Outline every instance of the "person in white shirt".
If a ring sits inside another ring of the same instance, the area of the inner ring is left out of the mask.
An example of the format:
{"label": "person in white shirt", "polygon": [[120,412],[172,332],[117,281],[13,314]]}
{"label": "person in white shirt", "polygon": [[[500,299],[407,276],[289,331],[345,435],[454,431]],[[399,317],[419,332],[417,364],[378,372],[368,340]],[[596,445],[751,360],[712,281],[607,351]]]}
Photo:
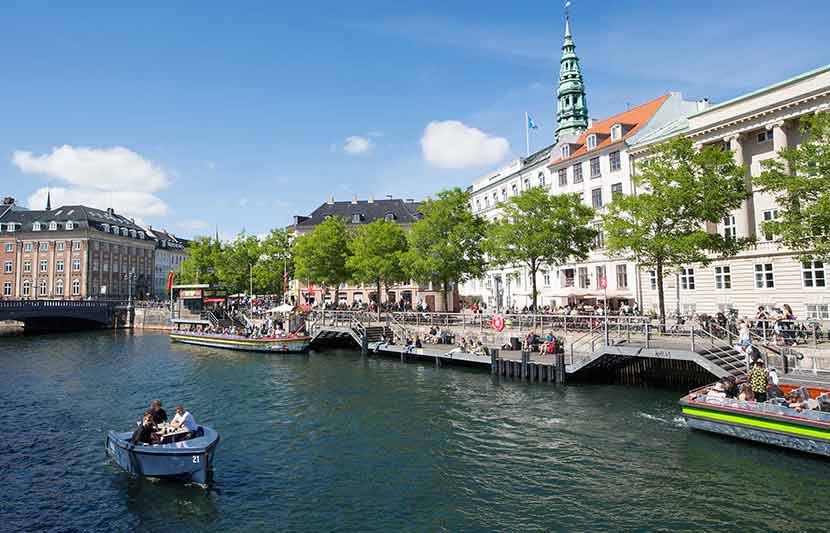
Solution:
{"label": "person in white shirt", "polygon": [[197,431],[198,427],[193,416],[180,405],[176,406],[176,413],[170,425],[174,428],[184,427],[191,435]]}

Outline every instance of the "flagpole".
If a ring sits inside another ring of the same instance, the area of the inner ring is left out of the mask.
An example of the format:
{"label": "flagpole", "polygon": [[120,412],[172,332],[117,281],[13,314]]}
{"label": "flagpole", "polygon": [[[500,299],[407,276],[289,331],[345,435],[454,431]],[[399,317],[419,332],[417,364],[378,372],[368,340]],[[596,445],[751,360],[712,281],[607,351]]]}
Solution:
{"label": "flagpole", "polygon": [[530,154],[529,141],[529,121],[528,114],[529,113],[525,112],[525,119],[526,141],[526,155],[528,158]]}

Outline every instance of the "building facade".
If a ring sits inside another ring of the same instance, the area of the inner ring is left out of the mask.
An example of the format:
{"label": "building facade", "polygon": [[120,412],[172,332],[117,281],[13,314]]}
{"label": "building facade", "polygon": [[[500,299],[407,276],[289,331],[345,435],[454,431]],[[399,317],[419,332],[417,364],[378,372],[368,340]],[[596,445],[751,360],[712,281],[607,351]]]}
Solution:
{"label": "building facade", "polygon": [[54,209],[28,210],[15,206],[13,199],[8,198],[4,201],[7,208],[0,217],[0,261],[3,265],[0,293],[1,298],[58,299],[79,299],[93,297],[120,298],[146,296],[151,289],[154,244],[141,227],[110,209],[105,211],[82,206],[65,206]]}
{"label": "building facade", "polygon": [[[345,220],[351,230],[380,219],[391,220],[406,230],[423,217],[420,211],[420,203],[410,199],[359,200],[355,198],[351,201],[336,201],[332,197],[307,216],[295,216],[294,224],[289,228],[293,238],[310,232],[319,224],[330,217],[339,217]],[[341,285],[337,291],[338,302],[334,302],[334,288],[314,286],[305,280],[292,280],[290,291],[297,303],[315,303],[336,304],[348,306],[378,302],[377,291],[373,284],[356,285],[346,283]],[[380,302],[389,304],[402,302],[408,307],[423,303],[432,311],[440,312],[444,311],[442,291],[431,284],[422,285],[410,280],[410,283],[394,285],[380,294]],[[448,295],[448,304],[451,310],[457,310],[457,291],[454,286]]]}
{"label": "building facade", "polygon": [[148,225],[145,229],[145,234],[153,240],[155,245],[153,267],[152,296],[158,299],[164,299],[169,298],[167,287],[169,272],[179,273],[182,263],[187,257],[185,250],[189,241],[174,235],[165,230],[155,229]]}
{"label": "building facade", "polygon": [[[764,161],[773,157],[784,148],[798,145],[802,139],[799,124],[800,117],[820,111],[830,111],[830,66],[826,66],[708,108],[677,121],[670,129],[642,139],[631,150],[633,161],[646,157],[653,146],[680,135],[690,138],[697,147],[722,146],[732,152],[737,163],[746,166],[746,186],[752,193],[750,198],[718,224],[706,229],[730,237],[754,237],[756,244],[733,257],[716,261],[707,267],[688,265],[665,279],[666,309],[684,313],[713,313],[733,309],[741,316],[753,317],[758,307],[789,304],[799,318],[830,319],[830,295],[827,266],[821,262],[801,263],[792,253],[777,242],[776,236],[764,231],[762,224],[778,217],[778,206],[770,195],[752,189],[752,179],[762,174]],[[657,308],[656,278],[653,271],[644,270],[639,274],[645,309]]]}

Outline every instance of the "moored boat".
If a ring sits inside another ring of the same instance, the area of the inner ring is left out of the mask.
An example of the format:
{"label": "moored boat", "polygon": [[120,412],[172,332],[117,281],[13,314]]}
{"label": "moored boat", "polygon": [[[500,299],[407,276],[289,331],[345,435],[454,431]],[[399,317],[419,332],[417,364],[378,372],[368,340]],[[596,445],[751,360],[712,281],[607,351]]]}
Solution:
{"label": "moored boat", "polygon": [[[797,409],[769,402],[762,403],[728,398],[713,397],[707,393],[712,386],[707,386],[692,391],[680,400],[683,414],[691,428],[730,436],[830,457],[830,412],[808,409]],[[786,393],[800,388],[803,394],[814,400],[830,390],[782,384],[779,389]]]}
{"label": "moored boat", "polygon": [[200,346],[248,351],[266,352],[297,353],[307,351],[310,345],[311,336],[290,335],[282,337],[267,337],[255,338],[242,336],[178,331],[173,330],[169,335],[171,341]]}
{"label": "moored boat", "polygon": [[163,444],[146,445],[132,443],[132,432],[108,431],[106,444],[107,452],[124,470],[137,475],[148,477],[183,479],[204,487],[206,486],[213,464],[214,453],[219,442],[219,434],[213,429],[206,426],[199,426],[195,437],[185,440]]}

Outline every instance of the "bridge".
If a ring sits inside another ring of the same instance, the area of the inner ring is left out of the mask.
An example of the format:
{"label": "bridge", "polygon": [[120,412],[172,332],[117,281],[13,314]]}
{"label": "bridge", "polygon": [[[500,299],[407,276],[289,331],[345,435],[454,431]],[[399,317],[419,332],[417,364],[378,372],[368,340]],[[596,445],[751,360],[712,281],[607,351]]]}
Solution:
{"label": "bridge", "polygon": [[67,330],[122,326],[128,325],[127,302],[117,301],[44,300],[0,300],[0,321],[8,321],[21,322],[25,330]]}

